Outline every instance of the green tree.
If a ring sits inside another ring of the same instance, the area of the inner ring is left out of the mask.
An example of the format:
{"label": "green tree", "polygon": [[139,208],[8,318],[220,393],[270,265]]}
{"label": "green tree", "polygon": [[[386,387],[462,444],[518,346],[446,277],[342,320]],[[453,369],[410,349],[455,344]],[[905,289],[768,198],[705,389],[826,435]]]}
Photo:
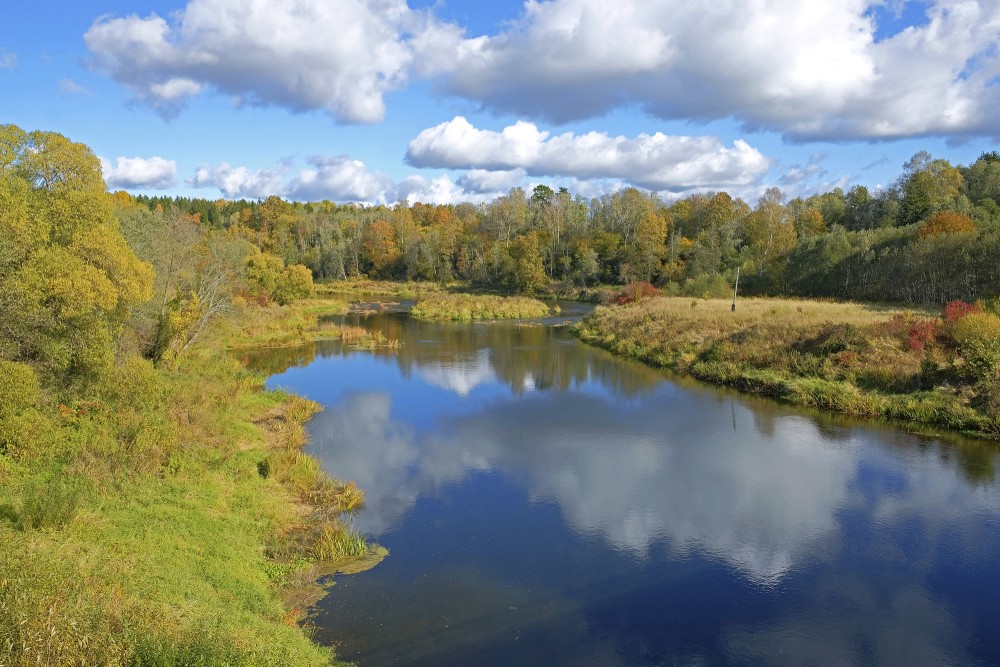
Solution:
{"label": "green tree", "polygon": [[116,342],[125,328],[132,308],[151,297],[152,267],[138,259],[119,232],[110,195],[106,193],[99,162],[88,148],[53,132],[25,132],[9,125],[0,127],[0,295],[0,358],[32,364],[44,376],[62,385],[86,386],[108,377],[115,360]]}

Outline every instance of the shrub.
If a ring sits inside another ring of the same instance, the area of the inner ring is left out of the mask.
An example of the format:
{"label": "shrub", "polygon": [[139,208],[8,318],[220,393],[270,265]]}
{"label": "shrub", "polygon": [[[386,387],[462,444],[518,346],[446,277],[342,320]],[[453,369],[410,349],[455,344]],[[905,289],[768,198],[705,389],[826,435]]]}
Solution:
{"label": "shrub", "polygon": [[26,364],[0,360],[0,453],[16,451],[34,437],[40,421],[40,416],[35,408],[40,398],[40,390],[38,378],[33,369]]}
{"label": "shrub", "polygon": [[952,211],[938,211],[929,216],[918,229],[917,238],[922,239],[937,235],[964,232],[975,232],[977,228],[974,222],[968,215]]}
{"label": "shrub", "polygon": [[979,312],[980,310],[976,305],[967,303],[960,300],[953,300],[945,305],[943,309],[943,318],[946,323],[951,324],[956,322],[967,315]]}
{"label": "shrub", "polygon": [[961,354],[975,378],[981,380],[995,379],[1000,369],[1000,316],[985,313],[973,312],[955,322],[952,333]]}
{"label": "shrub", "polygon": [[721,274],[704,274],[695,278],[690,278],[683,284],[682,293],[687,296],[691,296],[705,299],[712,298],[726,298],[732,296],[733,287]]}
{"label": "shrub", "polygon": [[908,346],[911,351],[920,352],[924,351],[928,346],[932,346],[936,340],[939,330],[939,325],[938,320],[926,320],[913,324],[909,329],[907,341]]}
{"label": "shrub", "polygon": [[623,305],[631,303],[637,303],[647,298],[657,296],[659,292],[653,285],[648,282],[642,281],[631,283],[621,290],[614,298],[614,302],[619,305]]}
{"label": "shrub", "polygon": [[310,296],[313,291],[313,280],[311,271],[307,267],[298,264],[287,266],[273,293],[273,297],[278,304],[287,305],[296,300]]}

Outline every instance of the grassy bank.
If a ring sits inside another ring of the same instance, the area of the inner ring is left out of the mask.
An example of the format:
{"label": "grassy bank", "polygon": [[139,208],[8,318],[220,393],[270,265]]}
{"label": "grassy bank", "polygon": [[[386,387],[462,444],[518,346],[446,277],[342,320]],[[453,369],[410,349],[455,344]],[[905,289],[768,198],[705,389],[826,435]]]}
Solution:
{"label": "grassy bank", "polygon": [[778,398],[796,404],[865,417],[901,420],[929,427],[941,427],[993,439],[1000,439],[1000,392],[994,368],[983,370],[973,362],[975,346],[964,337],[961,324],[943,321],[932,314],[866,305],[771,299],[745,299],[733,314],[730,301],[659,297],[625,305],[602,306],[572,329],[581,340],[632,358],[706,381]]}
{"label": "grassy bank", "polygon": [[344,305],[312,302],[300,307],[247,311],[247,320],[219,324],[173,368],[156,368],[135,357],[118,366],[100,399],[68,405],[38,402],[43,407],[24,413],[30,435],[0,460],[0,665],[329,665],[334,659],[331,651],[313,644],[299,622],[301,608],[317,594],[307,586],[320,572],[351,568],[359,556],[375,563],[385,553],[372,551],[341,519],[363,502],[363,494],[352,484],[330,479],[302,449],[305,421],[317,407],[307,400],[263,388],[263,376],[249,371],[224,351],[227,345],[271,344],[313,334],[317,315]]}
{"label": "grassy bank", "polygon": [[459,294],[434,294],[421,299],[411,310],[413,317],[429,320],[449,320],[458,321],[539,318],[549,314],[549,307],[540,300],[524,297]]}

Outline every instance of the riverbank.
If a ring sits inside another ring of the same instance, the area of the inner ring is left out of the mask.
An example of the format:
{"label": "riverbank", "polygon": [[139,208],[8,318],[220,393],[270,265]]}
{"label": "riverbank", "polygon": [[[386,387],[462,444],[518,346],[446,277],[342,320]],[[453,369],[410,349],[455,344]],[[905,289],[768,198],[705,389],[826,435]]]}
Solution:
{"label": "riverbank", "polygon": [[705,381],[804,405],[862,417],[901,420],[922,431],[944,428],[983,438],[1000,439],[1000,394],[995,377],[969,362],[975,345],[963,345],[961,326],[931,314],[879,306],[775,299],[742,299],[735,314],[729,300],[658,297],[627,305],[601,306],[571,330],[585,342],[640,361]]}
{"label": "riverbank", "polygon": [[317,410],[316,404],[284,392],[264,390],[264,376],[248,370],[225,350],[229,347],[288,344],[320,334],[318,315],[345,311],[347,303],[326,300],[282,308],[249,309],[233,321],[220,322],[172,368],[157,368],[135,357],[122,364],[112,388],[100,401],[56,406],[32,414],[32,438],[14,455],[0,456],[0,630],[0,664],[130,664],[328,665],[335,660],[331,651],[313,644],[300,622],[302,610],[321,592],[312,584],[321,573],[356,569],[359,558],[369,566],[385,556],[347,528],[341,518],[363,504],[363,493],[353,485],[326,477],[316,460],[302,453],[305,421]]}

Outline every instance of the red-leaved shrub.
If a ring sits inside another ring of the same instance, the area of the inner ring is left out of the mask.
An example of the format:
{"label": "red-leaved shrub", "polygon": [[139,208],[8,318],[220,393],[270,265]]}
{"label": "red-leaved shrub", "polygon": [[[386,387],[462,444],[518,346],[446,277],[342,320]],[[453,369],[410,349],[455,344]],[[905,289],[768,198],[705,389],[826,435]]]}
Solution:
{"label": "red-leaved shrub", "polygon": [[614,300],[616,304],[621,305],[640,302],[644,299],[658,295],[659,291],[649,282],[639,281],[630,284],[623,288],[616,296]]}
{"label": "red-leaved shrub", "polygon": [[909,330],[907,341],[910,350],[917,352],[925,350],[927,346],[933,345],[936,340],[939,330],[939,320],[926,320],[912,325]]}
{"label": "red-leaved shrub", "polygon": [[943,318],[946,323],[951,324],[970,314],[979,312],[980,310],[978,306],[959,300],[953,300],[945,305],[943,311]]}

